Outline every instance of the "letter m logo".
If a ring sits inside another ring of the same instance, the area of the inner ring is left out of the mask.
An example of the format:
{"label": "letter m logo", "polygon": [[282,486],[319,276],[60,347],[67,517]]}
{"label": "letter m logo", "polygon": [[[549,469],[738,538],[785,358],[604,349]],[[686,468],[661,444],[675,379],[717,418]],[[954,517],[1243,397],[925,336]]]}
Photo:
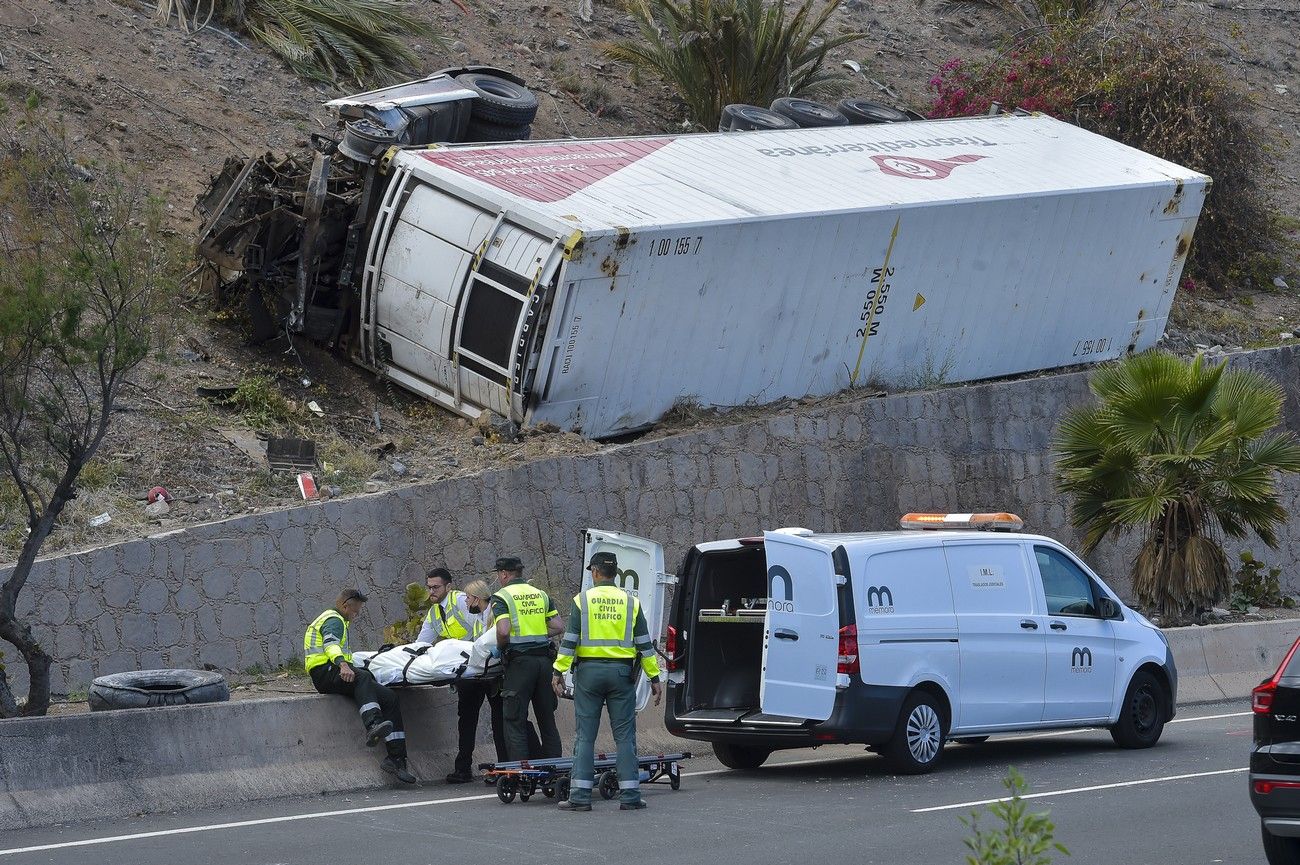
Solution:
{"label": "letter m logo", "polygon": [[1090,649],[1086,647],[1076,647],[1072,649],[1071,664],[1072,667],[1091,667],[1093,663],[1092,655]]}
{"label": "letter m logo", "polygon": [[[793,586],[792,577],[787,569],[779,565],[775,565],[769,568],[768,574],[770,589],[770,597],[774,600],[793,601]],[[778,585],[781,589],[778,595]]]}
{"label": "letter m logo", "polygon": [[867,592],[867,603],[868,607],[892,607],[894,603],[891,590],[886,586],[870,586]]}

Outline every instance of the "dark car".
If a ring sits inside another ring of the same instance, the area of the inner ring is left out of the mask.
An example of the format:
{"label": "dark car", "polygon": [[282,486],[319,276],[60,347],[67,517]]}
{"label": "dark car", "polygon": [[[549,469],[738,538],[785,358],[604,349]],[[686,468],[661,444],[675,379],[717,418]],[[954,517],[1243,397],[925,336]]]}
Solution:
{"label": "dark car", "polygon": [[1263,843],[1269,865],[1300,865],[1300,656],[1297,652],[1298,638],[1272,677],[1255,688],[1252,693],[1254,748],[1251,756],[1249,777],[1251,801],[1260,816]]}

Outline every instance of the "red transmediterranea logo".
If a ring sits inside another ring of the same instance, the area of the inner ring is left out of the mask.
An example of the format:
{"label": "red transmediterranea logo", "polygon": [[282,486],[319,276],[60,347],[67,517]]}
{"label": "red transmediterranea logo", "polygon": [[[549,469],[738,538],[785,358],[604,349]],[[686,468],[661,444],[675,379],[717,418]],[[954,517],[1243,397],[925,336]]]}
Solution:
{"label": "red transmediterranea logo", "polygon": [[655,152],[671,142],[673,138],[647,138],[621,141],[564,142],[464,149],[432,150],[420,154],[428,161],[504,190],[538,202],[548,203],[559,201]]}
{"label": "red transmediterranea logo", "polygon": [[882,173],[894,176],[915,179],[939,180],[948,177],[955,167],[985,158],[983,155],[965,154],[942,159],[874,155],[870,158],[877,163]]}

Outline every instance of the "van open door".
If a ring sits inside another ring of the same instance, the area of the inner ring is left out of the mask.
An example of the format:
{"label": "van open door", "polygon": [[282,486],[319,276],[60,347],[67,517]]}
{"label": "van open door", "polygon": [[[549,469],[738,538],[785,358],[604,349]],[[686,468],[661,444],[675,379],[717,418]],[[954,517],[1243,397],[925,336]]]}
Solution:
{"label": "van open door", "polygon": [[764,533],[769,593],[764,641],[760,704],[763,714],[825,721],[832,714],[836,695],[840,616],[837,601],[837,579],[830,549],[804,537],[782,531]]}
{"label": "van open door", "polygon": [[[666,586],[675,582],[675,578],[664,573],[664,553],[662,545],[650,540],[618,532],[587,529],[585,535],[583,567],[596,552],[612,552],[618,557],[618,574],[614,584],[631,592],[638,598],[645,617],[649,633],[657,648],[662,633]],[[647,706],[650,695],[650,682],[643,676],[638,679],[637,694],[637,711]],[[582,589],[587,589],[593,585],[590,571],[584,570]]]}

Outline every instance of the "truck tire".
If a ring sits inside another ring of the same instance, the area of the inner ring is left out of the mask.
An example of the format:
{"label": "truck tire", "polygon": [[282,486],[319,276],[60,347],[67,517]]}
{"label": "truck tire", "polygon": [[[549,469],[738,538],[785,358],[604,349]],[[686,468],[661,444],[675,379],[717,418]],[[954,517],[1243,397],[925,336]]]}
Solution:
{"label": "truck tire", "polygon": [[1125,694],[1117,723],[1109,729],[1115,743],[1122,748],[1138,749],[1151,747],[1158,742],[1166,722],[1165,707],[1167,700],[1163,687],[1157,678],[1149,672],[1140,670],[1133,676]]}
{"label": "truck tire", "polygon": [[521,126],[504,126],[472,119],[468,125],[465,141],[470,142],[503,142],[527,140],[531,134],[531,126],[526,124]]}
{"label": "truck tire", "polygon": [[1261,821],[1261,831],[1264,851],[1269,865],[1300,865],[1300,838],[1286,837],[1273,835]]}
{"label": "truck tire", "polygon": [[770,107],[772,111],[793,120],[801,128],[831,127],[848,125],[849,121],[843,114],[831,107],[811,100],[792,97],[783,97],[773,101]]}
{"label": "truck tire", "polygon": [[723,132],[769,130],[790,129],[800,128],[798,124],[789,118],[770,110],[756,106],[741,104],[730,104],[723,108],[718,131]]}
{"label": "truck tire", "polygon": [[840,113],[845,116],[850,123],[855,125],[862,124],[905,122],[911,119],[904,112],[884,104],[865,99],[843,99],[837,106]]}
{"label": "truck tire", "polygon": [[712,746],[717,758],[725,767],[736,770],[750,770],[759,768],[771,754],[771,750],[753,746],[735,745],[715,742]]}
{"label": "truck tire", "polygon": [[221,702],[229,700],[229,689],[223,676],[211,672],[173,669],[128,672],[113,674],[96,678],[89,689],[88,701],[91,711],[143,708]]}
{"label": "truck tire", "polygon": [[455,80],[467,88],[475,91],[478,97],[471,105],[471,118],[505,127],[521,127],[532,123],[538,110],[538,102],[536,96],[524,86],[490,74],[471,72],[456,76]]}
{"label": "truck tire", "polygon": [[884,748],[884,754],[896,772],[903,774],[922,774],[930,772],[939,764],[943,751],[945,732],[944,710],[932,694],[924,690],[915,690],[904,703],[893,736]]}

